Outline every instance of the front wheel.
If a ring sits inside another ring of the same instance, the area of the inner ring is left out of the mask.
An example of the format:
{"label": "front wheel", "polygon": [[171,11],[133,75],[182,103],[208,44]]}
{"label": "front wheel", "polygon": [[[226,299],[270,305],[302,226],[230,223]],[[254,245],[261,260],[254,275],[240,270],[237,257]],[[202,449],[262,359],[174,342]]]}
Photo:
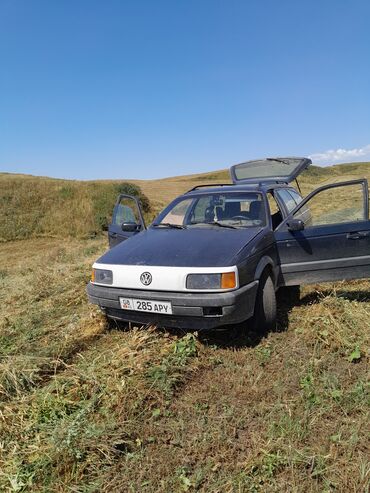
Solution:
{"label": "front wheel", "polygon": [[292,286],[284,286],[280,287],[278,291],[278,298],[293,305],[298,303],[300,300],[300,287],[299,285],[296,285]]}
{"label": "front wheel", "polygon": [[267,332],[275,329],[276,327],[277,309],[275,289],[273,280],[270,274],[266,272],[260,277],[256,298],[254,314],[250,320],[249,324],[252,330],[256,332]]}
{"label": "front wheel", "polygon": [[128,327],[129,323],[124,321],[119,320],[111,317],[107,315],[105,315],[106,329],[109,330],[120,330],[125,329]]}

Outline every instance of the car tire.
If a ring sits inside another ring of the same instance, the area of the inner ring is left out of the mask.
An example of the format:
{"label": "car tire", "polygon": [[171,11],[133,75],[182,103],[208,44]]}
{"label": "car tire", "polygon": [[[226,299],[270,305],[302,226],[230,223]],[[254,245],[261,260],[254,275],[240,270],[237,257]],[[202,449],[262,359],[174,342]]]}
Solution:
{"label": "car tire", "polygon": [[106,315],[105,317],[107,330],[125,330],[129,328],[130,328],[130,322],[128,322],[110,317],[111,316]]}
{"label": "car tire", "polygon": [[278,292],[281,297],[285,300],[289,301],[290,303],[295,304],[299,302],[300,298],[300,287],[299,285],[295,285],[293,286],[284,286],[280,288]]}
{"label": "car tire", "polygon": [[277,308],[275,288],[273,280],[271,276],[268,272],[264,272],[260,278],[256,298],[254,314],[250,320],[250,328],[255,332],[260,332],[264,333],[276,329],[277,312]]}
{"label": "car tire", "polygon": [[108,330],[110,330],[117,329],[118,325],[117,321],[114,319],[106,315],[105,316],[106,326]]}

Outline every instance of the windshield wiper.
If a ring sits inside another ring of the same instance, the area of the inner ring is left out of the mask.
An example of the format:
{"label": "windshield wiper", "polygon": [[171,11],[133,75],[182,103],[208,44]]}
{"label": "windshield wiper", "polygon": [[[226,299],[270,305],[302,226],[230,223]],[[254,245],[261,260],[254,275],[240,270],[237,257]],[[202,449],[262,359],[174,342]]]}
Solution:
{"label": "windshield wiper", "polygon": [[215,222],[195,222],[191,223],[192,225],[201,224],[209,225],[213,225],[226,228],[235,229],[239,229],[235,226],[233,226],[228,224],[224,224],[217,221],[213,221]]}
{"label": "windshield wiper", "polygon": [[186,226],[182,225],[175,224],[171,223],[161,223],[157,224],[154,224],[153,227],[161,227],[177,229],[186,229]]}
{"label": "windshield wiper", "polygon": [[282,163],[288,165],[290,165],[290,162],[286,160],[277,158],[266,158],[267,161],[273,161]]}

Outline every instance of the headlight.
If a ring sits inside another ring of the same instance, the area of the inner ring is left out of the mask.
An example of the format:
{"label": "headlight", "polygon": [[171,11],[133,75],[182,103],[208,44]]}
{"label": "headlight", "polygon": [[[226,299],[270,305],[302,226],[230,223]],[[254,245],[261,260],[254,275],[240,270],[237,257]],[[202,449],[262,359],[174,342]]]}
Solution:
{"label": "headlight", "polygon": [[188,274],[186,284],[187,289],[231,289],[236,287],[236,279],[235,272],[229,272],[231,273],[215,274]]}
{"label": "headlight", "polygon": [[113,272],[109,270],[99,269],[93,269],[92,273],[91,282],[95,283],[106,284],[112,284],[113,282]]}

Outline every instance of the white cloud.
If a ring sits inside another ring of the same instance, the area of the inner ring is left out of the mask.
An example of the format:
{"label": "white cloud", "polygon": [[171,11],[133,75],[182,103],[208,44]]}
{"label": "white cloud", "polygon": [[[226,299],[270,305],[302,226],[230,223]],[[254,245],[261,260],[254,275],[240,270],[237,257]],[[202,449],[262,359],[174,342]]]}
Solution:
{"label": "white cloud", "polygon": [[357,160],[366,158],[370,158],[370,144],[360,148],[346,149],[341,148],[329,150],[321,153],[316,153],[309,156],[310,159],[315,163],[329,164],[335,162],[346,162],[353,160]]}

